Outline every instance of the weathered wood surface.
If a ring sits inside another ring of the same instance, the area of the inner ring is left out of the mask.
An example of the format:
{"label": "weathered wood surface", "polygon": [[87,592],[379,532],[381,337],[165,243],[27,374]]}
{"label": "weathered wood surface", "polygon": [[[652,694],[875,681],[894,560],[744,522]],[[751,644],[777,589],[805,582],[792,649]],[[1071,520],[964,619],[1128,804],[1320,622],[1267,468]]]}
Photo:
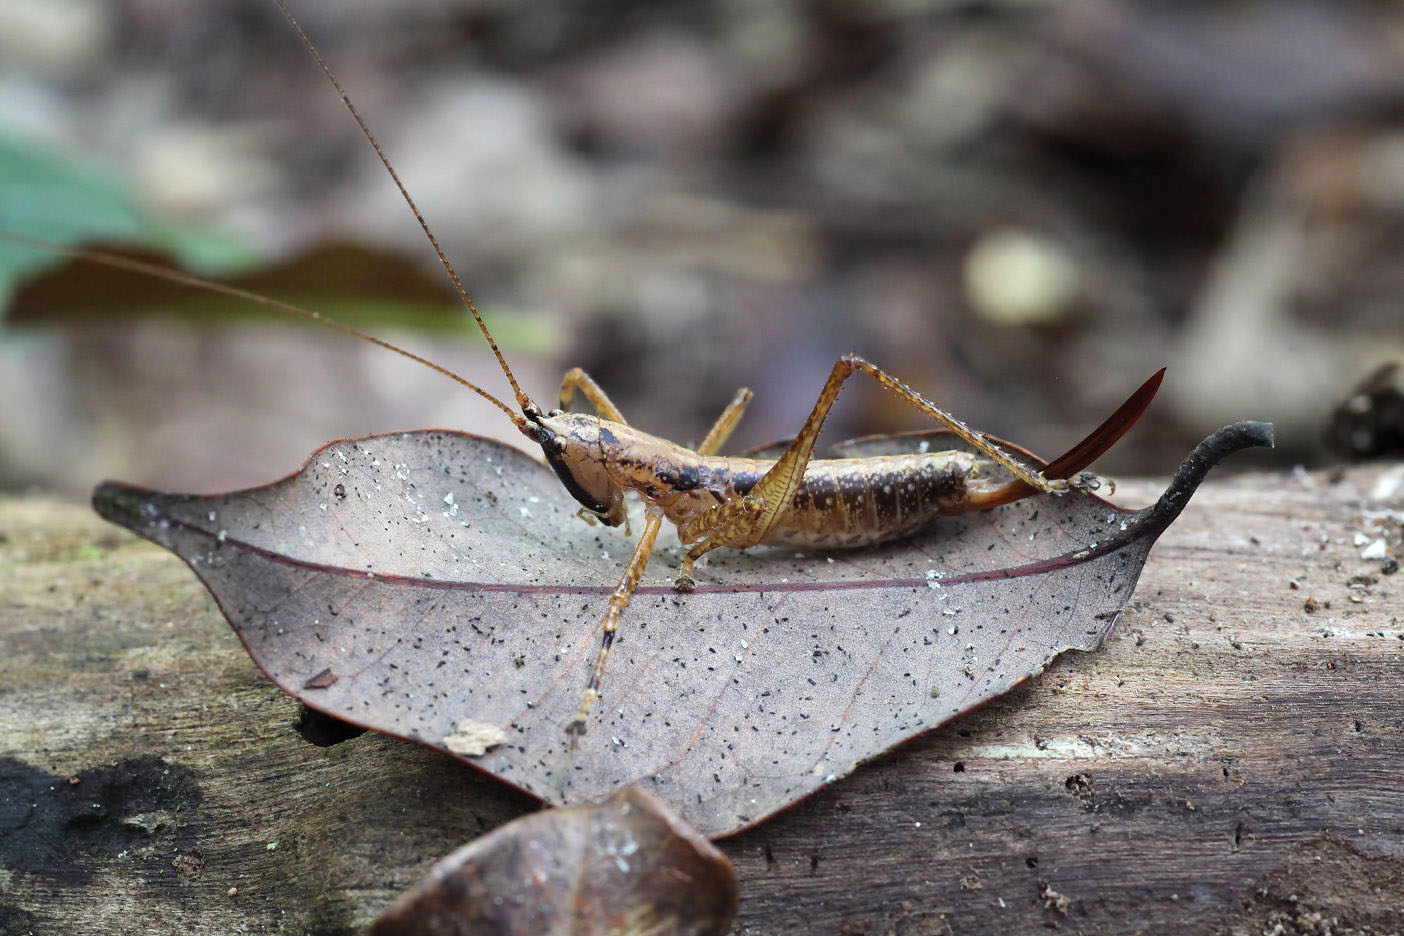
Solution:
{"label": "weathered wood surface", "polygon": [[[743,881],[739,933],[999,934],[1056,931],[1092,934],[1404,934],[1404,574],[1388,577],[1355,536],[1384,537],[1397,558],[1404,525],[1404,465],[1352,469],[1342,477],[1257,475],[1211,480],[1155,549],[1131,606],[1099,653],[1071,655],[1004,698],[873,763],[760,827],[723,843]],[[0,933],[352,933],[447,852],[534,805],[442,755],[369,734],[321,748],[294,731],[300,708],[260,676],[201,587],[176,558],[99,521],[85,506],[22,498],[0,506]],[[1118,501],[1147,503],[1154,487],[1130,485]]]}

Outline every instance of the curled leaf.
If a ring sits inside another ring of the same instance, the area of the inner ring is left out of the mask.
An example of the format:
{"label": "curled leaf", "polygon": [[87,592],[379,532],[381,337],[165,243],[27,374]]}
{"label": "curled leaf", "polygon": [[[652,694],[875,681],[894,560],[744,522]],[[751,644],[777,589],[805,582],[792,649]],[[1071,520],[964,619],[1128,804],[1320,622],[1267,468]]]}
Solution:
{"label": "curled leaf", "polygon": [[720,936],[728,931],[737,908],[738,886],[734,868],[724,855],[653,796],[629,787],[598,805],[551,810],[523,817],[463,847],[438,864],[422,883],[402,896],[371,925],[368,936],[526,936],[561,933],[576,936],[642,936],[665,933],[680,936]]}
{"label": "curled leaf", "polygon": [[558,804],[595,800],[627,785],[644,786],[711,837],[750,826],[896,745],[1010,689],[1067,649],[1096,650],[1130,597],[1149,550],[1215,463],[1240,448],[1271,443],[1269,425],[1238,422],[1200,443],[1157,504],[1133,513],[1086,494],[1035,497],[988,512],[944,519],[922,534],[873,549],[816,554],[776,549],[712,553],[692,594],[675,593],[666,578],[682,557],[675,540],[663,543],[624,618],[588,734],[572,747],[563,729],[575,713],[599,640],[596,628],[632,543],[615,532],[579,522],[576,506],[547,467],[493,440],[444,431],[409,432],[329,443],[299,473],[266,487],[220,496],[171,495],[105,483],[93,495],[100,514],[178,553],[205,583],[257,664],[283,689],[324,714],[444,750],[466,722],[483,739],[455,755],[538,797]]}

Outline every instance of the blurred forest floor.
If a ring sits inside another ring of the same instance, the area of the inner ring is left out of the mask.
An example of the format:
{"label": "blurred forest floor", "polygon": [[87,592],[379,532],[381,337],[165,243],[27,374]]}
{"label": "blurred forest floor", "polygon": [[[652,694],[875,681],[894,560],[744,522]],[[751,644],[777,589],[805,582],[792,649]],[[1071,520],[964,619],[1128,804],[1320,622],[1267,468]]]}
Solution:
{"label": "blurred forest floor", "polygon": [[[584,365],[637,425],[682,441],[697,440],[739,385],[758,391],[734,447],[765,442],[796,430],[838,354],[856,350],[982,428],[1052,457],[1081,437],[1157,367],[1170,366],[1164,390],[1141,427],[1098,465],[1106,472],[1165,476],[1199,436],[1239,417],[1278,424],[1277,465],[1326,463],[1333,412],[1378,365],[1404,356],[1404,4],[1334,2],[1153,3],[929,2],[644,2],[303,0],[293,8],[379,138],[476,298],[510,334],[505,351],[531,394],[549,406],[564,368]],[[281,294],[337,316],[347,279],[384,263],[385,312],[355,320],[500,391],[504,385],[478,339],[445,304],[430,328],[395,316],[447,285],[399,195],[270,0],[0,0],[0,229],[68,242],[118,242],[155,250],[200,270],[198,245],[226,241],[225,268],[314,257],[277,282]],[[328,438],[436,424],[507,437],[504,419],[433,374],[312,328],[248,323],[193,296],[181,317],[140,315],[166,306],[83,265],[60,265],[19,291],[0,349],[0,485],[82,491],[102,476],[205,491],[281,477]],[[829,439],[921,425],[902,404],[855,383],[830,422]],[[66,164],[116,180],[124,221],[109,225],[49,175]],[[8,248],[0,269],[31,275],[34,261]],[[1335,421],[1352,444],[1372,441]]]}

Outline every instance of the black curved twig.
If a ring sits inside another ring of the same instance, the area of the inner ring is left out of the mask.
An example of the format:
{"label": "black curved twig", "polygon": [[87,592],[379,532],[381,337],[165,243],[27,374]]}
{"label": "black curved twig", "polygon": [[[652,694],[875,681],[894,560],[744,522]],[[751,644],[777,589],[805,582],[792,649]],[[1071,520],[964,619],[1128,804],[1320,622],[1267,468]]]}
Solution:
{"label": "black curved twig", "polygon": [[1243,449],[1260,446],[1269,447],[1274,446],[1273,427],[1271,423],[1256,421],[1241,421],[1220,429],[1201,441],[1182,463],[1165,491],[1156,503],[1146,510],[1145,517],[1147,521],[1163,528],[1177,517],[1208,473],[1222,459]]}

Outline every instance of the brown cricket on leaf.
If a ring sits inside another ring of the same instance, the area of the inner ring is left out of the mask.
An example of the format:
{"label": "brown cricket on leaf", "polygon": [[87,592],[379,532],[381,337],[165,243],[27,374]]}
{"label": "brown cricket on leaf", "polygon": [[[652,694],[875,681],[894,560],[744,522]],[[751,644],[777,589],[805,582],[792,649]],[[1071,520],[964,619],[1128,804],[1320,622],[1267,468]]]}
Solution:
{"label": "brown cricket on leaf", "polygon": [[[319,314],[250,292],[112,254],[58,246],[15,235],[0,235],[7,240],[58,250],[80,258],[234,296],[338,330],[410,358],[448,376],[500,408],[523,435],[537,444],[587,522],[627,527],[625,493],[634,491],[645,504],[645,525],[603,612],[599,648],[578,708],[564,729],[575,736],[585,732],[599,695],[608,655],[622,614],[643,575],[664,520],[673,524],[686,551],[672,586],[681,593],[693,590],[695,560],[720,547],[740,550],[760,545],[823,549],[859,548],[903,538],[929,527],[939,517],[987,510],[1043,493],[1080,496],[1104,483],[1085,470],[1138,420],[1156,392],[1165,370],[1155,373],[1088,437],[1039,469],[859,355],[839,356],[798,434],[771,458],[717,455],[753,398],[750,390],[740,388],[695,450],[633,427],[597,383],[579,367],[566,372],[555,409],[543,409],[520,388],[501,351],[426,221],[355,107],[282,0],[275,0],[307,49],[337,91],[402,194],[496,358],[510,386],[516,409],[459,375],[395,345]],[[847,378],[865,373],[887,391],[935,421],[969,450],[924,451],[842,458],[813,458],[814,448],[826,418]],[[567,412],[577,392],[587,399],[595,413]]]}

